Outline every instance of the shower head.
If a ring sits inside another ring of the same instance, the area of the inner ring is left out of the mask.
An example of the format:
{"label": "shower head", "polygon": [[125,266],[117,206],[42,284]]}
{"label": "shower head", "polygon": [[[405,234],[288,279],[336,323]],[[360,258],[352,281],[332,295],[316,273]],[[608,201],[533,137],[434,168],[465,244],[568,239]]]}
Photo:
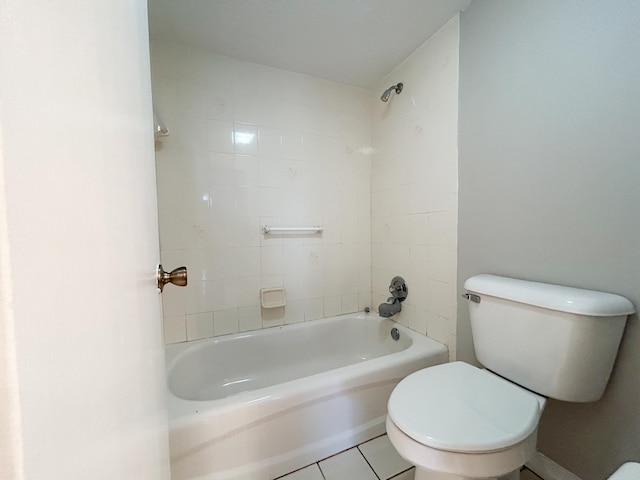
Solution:
{"label": "shower head", "polygon": [[394,85],[390,87],[386,90],[385,91],[380,98],[383,102],[387,102],[389,99],[392,91],[395,91],[396,94],[400,94],[403,88],[403,83],[399,83],[396,85]]}

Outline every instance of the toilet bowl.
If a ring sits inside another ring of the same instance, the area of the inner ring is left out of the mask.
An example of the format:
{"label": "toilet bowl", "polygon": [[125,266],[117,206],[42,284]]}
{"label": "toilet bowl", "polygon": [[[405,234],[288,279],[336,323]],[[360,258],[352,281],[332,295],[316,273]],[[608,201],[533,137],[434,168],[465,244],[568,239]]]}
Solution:
{"label": "toilet bowl", "polygon": [[548,397],[563,401],[590,402],[601,398],[611,373],[627,317],[635,309],[628,299],[612,294],[489,275],[478,275],[465,281],[476,358],[487,370],[461,362],[439,365],[416,372],[401,381],[390,395],[386,425],[389,439],[401,456],[416,466],[415,480],[444,480],[517,479],[519,470],[535,453],[538,423]]}
{"label": "toilet bowl", "polygon": [[409,462],[417,466],[416,480],[442,480],[488,478],[497,478],[518,470],[535,452],[538,422],[545,403],[544,398],[506,381],[492,373],[462,362],[455,362],[419,371],[403,379],[394,390],[388,403],[387,434],[398,452]]}

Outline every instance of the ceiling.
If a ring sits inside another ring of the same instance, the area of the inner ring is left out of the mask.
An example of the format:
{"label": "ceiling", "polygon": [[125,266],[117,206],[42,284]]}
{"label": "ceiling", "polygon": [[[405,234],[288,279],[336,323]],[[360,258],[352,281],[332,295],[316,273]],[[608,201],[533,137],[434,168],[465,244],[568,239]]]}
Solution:
{"label": "ceiling", "polygon": [[468,6],[472,0],[149,0],[150,35],[152,40],[170,40],[210,50],[234,58],[301,73],[366,89],[370,89],[389,72],[432,35],[454,15]]}

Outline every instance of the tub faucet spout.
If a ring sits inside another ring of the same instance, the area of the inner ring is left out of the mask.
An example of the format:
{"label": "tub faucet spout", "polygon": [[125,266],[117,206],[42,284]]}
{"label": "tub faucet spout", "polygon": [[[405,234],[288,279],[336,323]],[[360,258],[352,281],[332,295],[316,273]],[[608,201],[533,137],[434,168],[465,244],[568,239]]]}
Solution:
{"label": "tub faucet spout", "polygon": [[400,300],[394,297],[388,297],[387,303],[383,303],[379,305],[378,310],[380,316],[388,318],[400,312],[401,310],[401,304]]}

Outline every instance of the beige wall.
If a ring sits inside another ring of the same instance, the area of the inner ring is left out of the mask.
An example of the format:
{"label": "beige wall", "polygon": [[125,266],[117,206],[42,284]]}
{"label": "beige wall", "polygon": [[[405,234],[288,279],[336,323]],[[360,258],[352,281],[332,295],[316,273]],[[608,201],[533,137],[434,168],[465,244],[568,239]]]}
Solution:
{"label": "beige wall", "polygon": [[[411,328],[448,345],[455,358],[456,310],[457,139],[459,17],[456,16],[380,82],[372,95],[372,296],[374,310],[389,297],[388,287],[393,277],[399,274],[407,281],[409,294],[402,307],[402,312],[394,318]],[[393,94],[386,104],[379,99],[382,92],[399,81],[405,85],[400,95]]]}
{"label": "beige wall", "polygon": [[[640,178],[640,89],[637,82],[640,77],[640,3],[633,1],[513,1],[481,0],[473,3],[461,16],[459,142],[459,290],[467,277],[484,272],[619,293],[640,307],[640,190],[637,183]],[[622,461],[640,461],[640,326],[636,314],[630,318],[610,384],[602,401],[588,404],[574,404],[551,401],[543,415],[539,433],[539,450],[585,480],[605,479]],[[458,327],[458,357],[474,361],[466,307],[460,304]]]}

